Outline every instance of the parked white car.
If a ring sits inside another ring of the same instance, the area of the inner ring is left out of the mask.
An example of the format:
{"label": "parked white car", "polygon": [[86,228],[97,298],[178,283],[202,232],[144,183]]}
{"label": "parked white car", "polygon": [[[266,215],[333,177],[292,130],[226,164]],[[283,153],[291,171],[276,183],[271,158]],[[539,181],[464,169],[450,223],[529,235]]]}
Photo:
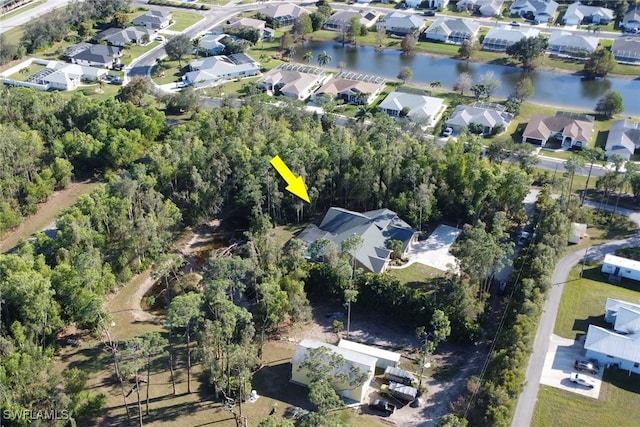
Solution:
{"label": "parked white car", "polygon": [[576,373],[572,373],[570,377],[570,381],[576,384],[589,388],[594,388],[596,382],[592,379],[583,375]]}

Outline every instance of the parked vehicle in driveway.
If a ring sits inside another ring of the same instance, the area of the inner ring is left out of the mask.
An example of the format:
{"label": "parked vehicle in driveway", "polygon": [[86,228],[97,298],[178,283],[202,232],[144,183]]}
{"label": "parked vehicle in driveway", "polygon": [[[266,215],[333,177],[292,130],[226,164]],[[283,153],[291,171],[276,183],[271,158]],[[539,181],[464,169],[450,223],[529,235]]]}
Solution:
{"label": "parked vehicle in driveway", "polygon": [[374,411],[382,412],[385,416],[389,416],[395,412],[396,406],[392,404],[385,400],[378,399],[369,404],[369,408]]}
{"label": "parked vehicle in driveway", "polygon": [[453,131],[453,129],[451,127],[447,127],[443,130],[442,135],[444,137],[448,137],[452,135]]}
{"label": "parked vehicle in driveway", "polygon": [[596,382],[592,379],[583,375],[581,375],[577,373],[573,373],[570,377],[570,381],[576,384],[589,388],[594,388]]}
{"label": "parked vehicle in driveway", "polygon": [[581,360],[583,361],[576,360],[574,364],[575,369],[579,371],[584,371],[588,372],[592,374],[597,374],[598,372],[598,368],[592,363],[587,361]]}

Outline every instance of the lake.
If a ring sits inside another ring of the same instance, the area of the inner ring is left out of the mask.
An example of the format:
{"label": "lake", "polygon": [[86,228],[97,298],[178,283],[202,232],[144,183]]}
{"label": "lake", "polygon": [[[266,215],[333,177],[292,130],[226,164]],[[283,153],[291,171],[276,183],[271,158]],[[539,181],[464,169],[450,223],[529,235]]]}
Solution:
{"label": "lake", "polygon": [[[524,72],[519,68],[499,65],[467,62],[449,58],[421,54],[409,55],[402,55],[400,51],[388,49],[378,53],[372,46],[351,47],[332,42],[307,42],[302,46],[298,46],[294,58],[297,62],[304,62],[303,55],[308,51],[313,52],[314,60],[311,64],[317,64],[317,55],[325,50],[332,58],[328,66],[334,68],[343,61],[346,69],[395,79],[403,66],[409,66],[413,72],[412,82],[426,85],[434,81],[440,81],[445,88],[452,89],[460,72],[467,72],[471,74],[475,82],[489,70],[503,83],[493,96],[505,98],[511,93],[514,84],[520,79]],[[633,79],[610,78],[593,81],[584,80],[574,75],[549,71],[534,71],[527,73],[531,78],[536,92],[529,100],[535,103],[552,105],[576,109],[591,110],[595,107],[597,100],[609,90],[619,91],[625,100],[624,114],[640,116],[640,65],[638,71],[639,78]]]}

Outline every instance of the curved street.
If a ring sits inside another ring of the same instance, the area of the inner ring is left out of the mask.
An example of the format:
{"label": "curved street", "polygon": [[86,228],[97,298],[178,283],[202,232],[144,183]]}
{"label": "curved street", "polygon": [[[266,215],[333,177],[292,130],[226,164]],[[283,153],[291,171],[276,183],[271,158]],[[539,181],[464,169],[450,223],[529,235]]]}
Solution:
{"label": "curved street", "polygon": [[[619,240],[582,249],[567,255],[558,262],[552,276],[552,286],[544,305],[533,347],[533,351],[530,358],[526,373],[524,389],[519,397],[511,427],[523,427],[530,426],[536,402],[545,357],[548,350],[551,336],[553,332],[558,311],[564,287],[571,269],[586,257],[585,261],[602,260],[607,253],[611,253],[620,248],[632,246],[640,246],[640,230],[633,237],[623,240]],[[617,208],[617,212],[628,217],[640,226],[640,212]],[[590,202],[584,202],[589,207],[596,208],[598,204]]]}

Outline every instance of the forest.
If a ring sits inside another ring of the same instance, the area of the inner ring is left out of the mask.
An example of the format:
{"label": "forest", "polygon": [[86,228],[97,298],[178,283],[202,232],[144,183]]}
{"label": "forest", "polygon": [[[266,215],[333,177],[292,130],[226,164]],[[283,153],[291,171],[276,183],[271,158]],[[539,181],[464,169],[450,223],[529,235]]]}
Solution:
{"label": "forest", "polygon": [[[272,106],[251,98],[240,108],[202,109],[176,124],[165,122],[164,113],[153,107],[140,108],[115,100],[97,101],[76,93],[68,99],[57,93],[39,93],[23,88],[3,88],[0,104],[1,231],[12,229],[55,189],[68,185],[75,176],[95,176],[105,184],[58,214],[56,236],[38,233],[32,241],[24,241],[10,254],[0,255],[0,342],[0,382],[5,392],[2,409],[66,409],[74,424],[85,424],[104,406],[104,397],[84,390],[82,373],[72,369],[60,374],[53,368],[58,333],[70,324],[104,337],[109,315],[104,309],[105,298],[138,272],[152,267],[156,279],[165,285],[164,302],[170,331],[168,339],[155,333],[123,343],[105,342],[105,347],[113,356],[115,386],[123,388],[130,377],[136,381],[169,353],[168,369],[173,373],[176,345],[186,345],[188,385],[192,360],[206,367],[211,388],[221,399],[236,398],[251,387],[251,374],[261,363],[263,344],[283,321],[304,322],[310,318],[309,292],[322,293],[347,303],[357,300],[363,307],[387,307],[390,312],[420,328],[431,325],[435,313],[451,322],[451,340],[471,344],[484,336],[487,279],[513,249],[510,231],[525,220],[521,203],[534,179],[530,162],[509,163],[499,156],[482,157],[479,139],[469,134],[438,148],[417,126],[399,125],[384,113],[346,127],[295,108]],[[456,248],[464,275],[449,275],[435,294],[403,287],[392,276],[363,274],[351,262],[349,245],[332,249],[327,263],[305,262],[303,243],[294,239],[282,249],[272,233],[274,225],[308,223],[317,219],[332,205],[361,211],[389,207],[420,231],[442,221],[463,227],[462,243]],[[548,188],[541,198],[535,225],[541,238],[527,254],[521,280],[486,378],[455,412],[473,425],[507,425],[521,386],[530,342],[553,262],[540,265],[537,257],[556,258],[565,243],[566,223],[577,211],[565,185],[557,201]],[[243,243],[231,257],[210,258],[198,284],[182,276],[182,259],[173,252],[172,243],[180,229],[222,217],[243,234]],[[306,181],[312,203],[306,204],[290,195],[268,161],[277,154]],[[306,425],[324,425],[327,408],[337,404],[330,387],[308,396],[319,410]],[[138,410],[126,412],[131,423],[144,420],[141,387],[137,387]]]}

